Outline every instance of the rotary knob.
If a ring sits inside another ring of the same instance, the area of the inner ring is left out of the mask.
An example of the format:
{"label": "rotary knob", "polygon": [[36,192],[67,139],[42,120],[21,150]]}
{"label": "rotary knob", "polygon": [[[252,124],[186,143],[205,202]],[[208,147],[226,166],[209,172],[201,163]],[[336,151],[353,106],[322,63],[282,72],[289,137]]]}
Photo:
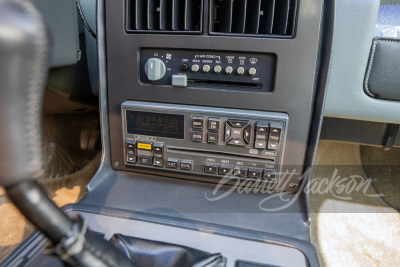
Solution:
{"label": "rotary knob", "polygon": [[166,72],[166,68],[165,63],[161,60],[157,58],[151,58],[146,62],[145,67],[145,72],[147,76],[147,78],[151,81],[155,81],[159,80],[163,78]]}

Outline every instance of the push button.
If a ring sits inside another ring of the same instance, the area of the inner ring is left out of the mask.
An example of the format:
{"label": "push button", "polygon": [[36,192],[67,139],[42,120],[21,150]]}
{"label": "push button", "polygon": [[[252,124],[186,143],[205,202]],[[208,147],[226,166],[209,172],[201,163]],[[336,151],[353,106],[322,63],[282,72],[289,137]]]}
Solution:
{"label": "push button", "polygon": [[228,122],[232,127],[237,128],[242,128],[246,126],[249,122],[248,121],[234,120],[228,120]]}
{"label": "push button", "polygon": [[268,180],[273,179],[277,178],[276,177],[276,175],[275,171],[271,170],[264,170],[263,174],[263,178]]}
{"label": "push button", "polygon": [[209,118],[208,121],[208,130],[213,131],[219,131],[219,123],[220,119],[218,118]]}
{"label": "push button", "polygon": [[126,143],[126,157],[127,162],[132,163],[136,162],[136,141],[134,140],[127,140]]}
{"label": "push button", "polygon": [[275,171],[271,170],[264,170],[263,177],[265,180],[269,182],[269,184],[276,184],[278,183],[278,179],[277,179]]}
{"label": "push button", "polygon": [[192,121],[192,127],[196,129],[203,129],[203,124],[204,118],[199,116],[193,116]]}
{"label": "push button", "polygon": [[268,149],[275,150],[277,150],[279,147],[280,138],[281,132],[281,128],[277,127],[272,127],[271,125],[269,136],[269,140]]}
{"label": "push button", "polygon": [[262,173],[262,169],[250,168],[248,172],[248,177],[251,178],[261,178]]}
{"label": "push button", "polygon": [[232,129],[226,122],[225,127],[225,136],[224,140],[226,141],[230,139],[231,137]]}
{"label": "push button", "polygon": [[203,132],[192,131],[192,141],[197,142],[202,142],[203,138]]}
{"label": "push button", "polygon": [[255,128],[255,140],[254,147],[258,149],[266,149],[267,145],[267,139],[269,126],[268,123],[264,122],[257,122]]}
{"label": "push button", "polygon": [[231,140],[227,143],[229,145],[242,146],[246,145],[241,141],[243,140],[233,139]]}
{"label": "push button", "polygon": [[138,142],[137,144],[137,148],[141,150],[145,150],[150,151],[152,150],[152,143],[144,142]]}
{"label": "push button", "polygon": [[217,171],[217,164],[209,163],[205,163],[204,168],[204,172],[206,173],[210,173],[215,174]]}
{"label": "push button", "polygon": [[152,165],[153,161],[153,157],[149,156],[138,155],[138,163],[148,165]]}
{"label": "push button", "polygon": [[183,170],[192,170],[192,161],[188,160],[181,160],[180,163],[180,169]]}
{"label": "push button", "polygon": [[210,143],[214,143],[214,144],[218,143],[218,133],[208,133],[208,135],[207,142]]}
{"label": "push button", "polygon": [[250,143],[251,133],[251,125],[249,125],[244,129],[243,134],[243,138],[246,144],[249,144]]}
{"label": "push button", "polygon": [[227,174],[231,172],[231,166],[227,165],[220,165],[219,170],[219,174]]}
{"label": "push button", "polygon": [[154,150],[153,154],[154,158],[154,162],[153,165],[155,166],[162,167],[163,165],[163,143],[154,143],[153,146],[153,150]]}
{"label": "push button", "polygon": [[172,168],[177,169],[178,167],[178,159],[167,159],[167,164],[165,165],[169,168]]}
{"label": "push button", "polygon": [[233,174],[238,177],[245,177],[246,175],[246,167],[240,167],[236,166],[238,167],[234,167],[234,171]]}
{"label": "push button", "polygon": [[[249,134],[250,136],[249,130],[251,133],[251,126],[248,121],[236,120],[229,119],[225,124],[225,141],[229,141],[226,143],[229,145],[242,146],[244,146],[249,143],[246,141],[249,140]],[[246,135],[246,140],[245,138]]]}

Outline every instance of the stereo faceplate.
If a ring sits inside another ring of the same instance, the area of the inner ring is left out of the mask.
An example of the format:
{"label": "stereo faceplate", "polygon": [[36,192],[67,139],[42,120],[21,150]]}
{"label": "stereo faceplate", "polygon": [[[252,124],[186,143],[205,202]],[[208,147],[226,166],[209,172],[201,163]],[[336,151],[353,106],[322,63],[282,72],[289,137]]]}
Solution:
{"label": "stereo faceplate", "polygon": [[240,178],[259,178],[264,179],[273,184],[278,184],[288,124],[288,118],[287,114],[278,113],[190,106],[131,101],[127,101],[122,104],[122,108],[125,146],[125,165],[131,167],[141,167],[174,171],[218,178],[228,174],[233,174]]}

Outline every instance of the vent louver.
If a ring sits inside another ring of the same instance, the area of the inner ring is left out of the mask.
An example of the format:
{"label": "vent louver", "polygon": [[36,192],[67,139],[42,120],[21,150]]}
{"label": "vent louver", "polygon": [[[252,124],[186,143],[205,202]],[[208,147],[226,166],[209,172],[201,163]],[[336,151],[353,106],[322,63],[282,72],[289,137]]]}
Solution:
{"label": "vent louver", "polygon": [[127,0],[126,5],[126,31],[129,32],[154,33],[173,33],[196,34],[201,33],[202,25],[203,0]]}
{"label": "vent louver", "polygon": [[295,20],[297,5],[297,0],[211,0],[211,34],[219,34],[240,36],[245,35],[260,37],[281,37],[286,38],[294,36],[295,26]]}

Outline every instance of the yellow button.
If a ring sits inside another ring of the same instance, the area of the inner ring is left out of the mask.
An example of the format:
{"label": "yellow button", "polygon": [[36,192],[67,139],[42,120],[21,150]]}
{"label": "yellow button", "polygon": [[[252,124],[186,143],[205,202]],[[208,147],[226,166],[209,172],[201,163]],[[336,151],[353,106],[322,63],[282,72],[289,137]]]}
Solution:
{"label": "yellow button", "polygon": [[137,146],[138,150],[139,149],[151,150],[152,148],[152,144],[144,143],[138,143]]}

